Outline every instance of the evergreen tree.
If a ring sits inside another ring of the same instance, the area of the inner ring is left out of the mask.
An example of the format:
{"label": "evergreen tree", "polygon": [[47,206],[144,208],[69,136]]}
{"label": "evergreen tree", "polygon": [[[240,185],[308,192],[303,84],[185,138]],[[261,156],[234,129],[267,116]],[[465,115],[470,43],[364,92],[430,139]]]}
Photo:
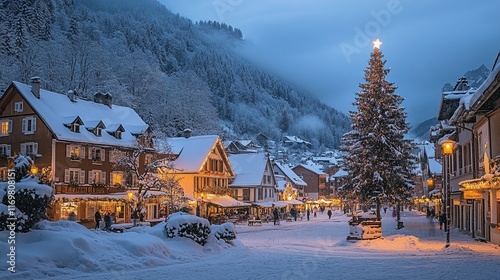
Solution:
{"label": "evergreen tree", "polygon": [[411,192],[413,188],[412,173],[414,158],[410,152],[414,146],[413,142],[403,138],[409,129],[404,108],[400,106],[404,99],[395,94],[396,87],[385,79],[390,69],[384,69],[385,61],[382,60],[383,56],[379,48],[375,46],[365,72],[365,83],[360,84],[361,91],[357,92],[354,104],[358,111],[350,111],[351,125],[352,130],[343,136],[344,168],[348,173],[348,178],[351,183],[345,187],[344,194],[354,195],[361,204],[377,203],[377,214],[379,214],[379,207],[381,202],[400,202],[407,201],[411,196]]}

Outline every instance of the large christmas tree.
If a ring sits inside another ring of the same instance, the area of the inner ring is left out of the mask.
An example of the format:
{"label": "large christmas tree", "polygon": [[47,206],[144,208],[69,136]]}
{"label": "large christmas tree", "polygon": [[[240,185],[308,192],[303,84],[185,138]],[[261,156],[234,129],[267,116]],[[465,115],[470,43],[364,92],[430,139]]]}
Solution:
{"label": "large christmas tree", "polygon": [[351,123],[352,130],[343,135],[344,168],[348,173],[348,182],[343,189],[344,198],[356,198],[359,203],[364,204],[377,203],[377,214],[379,214],[379,204],[384,202],[395,203],[409,201],[413,187],[412,173],[414,161],[414,156],[410,153],[414,146],[413,141],[403,138],[409,130],[409,125],[406,121],[406,114],[401,104],[404,99],[395,94],[395,85],[385,80],[389,70],[384,68],[385,63],[380,48],[380,40],[374,41],[374,48],[365,72],[366,83],[360,84],[361,90],[356,93],[356,99],[353,104],[357,107],[357,111],[350,111]]}

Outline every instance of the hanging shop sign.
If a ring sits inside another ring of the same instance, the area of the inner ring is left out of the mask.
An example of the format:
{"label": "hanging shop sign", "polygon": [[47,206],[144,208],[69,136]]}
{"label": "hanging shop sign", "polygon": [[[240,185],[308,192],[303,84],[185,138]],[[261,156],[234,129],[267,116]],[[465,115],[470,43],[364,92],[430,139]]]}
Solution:
{"label": "hanging shop sign", "polygon": [[466,191],[462,192],[464,193],[464,199],[482,199],[482,192],[474,191]]}

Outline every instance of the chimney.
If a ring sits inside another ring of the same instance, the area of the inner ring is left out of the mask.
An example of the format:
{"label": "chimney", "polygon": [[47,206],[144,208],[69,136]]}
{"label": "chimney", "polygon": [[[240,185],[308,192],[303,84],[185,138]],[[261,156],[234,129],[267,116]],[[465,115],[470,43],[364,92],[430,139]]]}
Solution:
{"label": "chimney", "polygon": [[187,129],[189,128],[185,129],[184,129],[183,133],[184,131],[184,137],[186,138],[190,138],[191,134],[191,129]]}
{"label": "chimney", "polygon": [[94,102],[97,103],[106,105],[111,108],[112,108],[112,96],[110,93],[106,93],[104,94],[100,92],[98,92],[94,94]]}
{"label": "chimney", "polygon": [[76,102],[77,100],[78,95],[76,91],[77,90],[69,90],[67,94],[69,99],[70,99],[71,102]]}
{"label": "chimney", "polygon": [[40,78],[38,77],[32,77],[31,80],[31,90],[34,96],[38,99],[40,99]]}

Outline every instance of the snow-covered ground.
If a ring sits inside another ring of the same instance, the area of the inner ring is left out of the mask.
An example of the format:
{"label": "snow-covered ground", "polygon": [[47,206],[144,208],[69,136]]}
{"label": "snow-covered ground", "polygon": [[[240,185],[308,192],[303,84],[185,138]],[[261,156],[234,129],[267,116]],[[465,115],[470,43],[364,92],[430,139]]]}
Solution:
{"label": "snow-covered ground", "polygon": [[271,223],[258,226],[236,225],[238,238],[234,246],[209,242],[203,247],[189,240],[179,239],[166,239],[163,234],[163,224],[151,228],[147,227],[136,228],[120,234],[86,229],[73,222],[62,221],[53,223],[45,222],[41,225],[44,229],[16,235],[16,273],[7,272],[8,232],[0,232],[1,268],[0,279],[127,279],[272,279],[498,279],[500,272],[500,248],[492,244],[475,241],[455,230],[451,231],[451,247],[445,248],[445,234],[436,223],[431,223],[423,213],[403,211],[402,216],[405,228],[398,230],[389,210],[383,218],[383,238],[369,241],[347,242],[346,237],[349,230],[347,217],[336,211],[330,221],[327,215],[320,213],[309,221],[283,222],[276,226]]}

